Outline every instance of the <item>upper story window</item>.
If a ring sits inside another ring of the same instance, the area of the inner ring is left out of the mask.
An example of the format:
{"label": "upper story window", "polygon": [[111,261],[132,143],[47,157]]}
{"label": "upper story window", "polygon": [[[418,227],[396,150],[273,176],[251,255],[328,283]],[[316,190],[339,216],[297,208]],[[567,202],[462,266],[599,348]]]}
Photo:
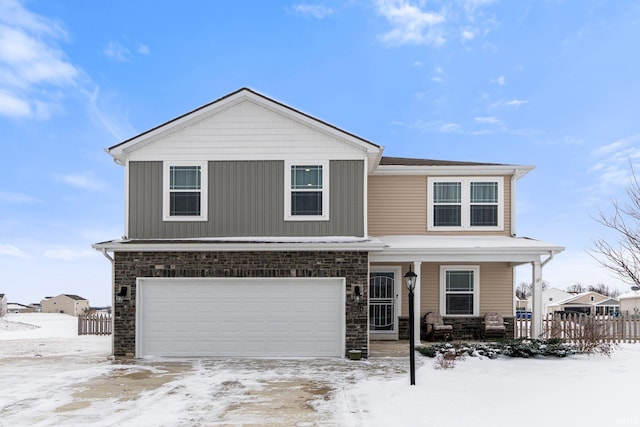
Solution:
{"label": "upper story window", "polygon": [[163,217],[165,221],[207,221],[207,202],[208,198],[207,191],[207,162],[165,162],[163,173]]}
{"label": "upper story window", "polygon": [[502,230],[504,214],[503,209],[503,177],[479,177],[457,178],[441,177],[443,178],[428,178],[429,189],[428,194],[428,230],[454,230],[469,229]]}
{"label": "upper story window", "polygon": [[328,196],[329,190],[329,162],[323,161],[313,161],[309,162],[285,162],[285,220],[329,220],[328,210],[329,200]]}

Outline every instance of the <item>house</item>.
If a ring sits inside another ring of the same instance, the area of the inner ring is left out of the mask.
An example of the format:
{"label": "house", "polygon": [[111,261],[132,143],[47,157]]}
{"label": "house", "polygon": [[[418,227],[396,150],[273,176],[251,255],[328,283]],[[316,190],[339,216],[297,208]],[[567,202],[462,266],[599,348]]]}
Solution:
{"label": "house", "polygon": [[592,315],[611,314],[619,311],[620,304],[618,300],[593,291],[588,291],[577,294],[573,294],[569,297],[547,305],[547,313],[554,313],[559,311],[576,313],[583,313]]}
{"label": "house", "polygon": [[7,313],[15,314],[22,313],[31,313],[35,311],[34,309],[26,305],[25,305],[18,303],[8,303],[7,306]]}
{"label": "house", "polygon": [[[421,317],[432,310],[442,313],[460,337],[478,330],[481,317],[488,311],[502,311],[513,324],[514,267],[530,263],[535,294],[539,296],[542,266],[565,248],[528,238],[515,237],[516,182],[532,170],[532,166],[384,157],[382,147],[245,87],[105,150],[125,171],[125,237],[92,245],[113,263],[114,353],[115,357],[175,356],[344,357],[349,350],[359,350],[367,358],[370,340],[408,337],[408,296],[402,277],[409,271],[417,273],[414,302],[416,331],[420,331]],[[533,326],[541,331],[542,319]]]}
{"label": "house", "polygon": [[[549,308],[549,305],[564,300],[568,299],[576,295],[560,289],[552,287],[549,288],[542,290],[542,313],[548,314],[553,312],[553,308]],[[530,310],[532,309],[532,298],[528,296],[527,301],[527,309]]]}
{"label": "house", "polygon": [[5,316],[8,312],[7,301],[6,295],[2,293],[0,293],[0,317],[1,317]]}
{"label": "house", "polygon": [[621,314],[635,315],[636,316],[640,315],[640,291],[632,291],[622,294],[618,296],[619,304],[619,309]]}
{"label": "house", "polygon": [[42,313],[62,313],[74,316],[78,316],[89,310],[89,304],[88,300],[76,295],[66,294],[62,294],[55,297],[45,297],[40,304]]}

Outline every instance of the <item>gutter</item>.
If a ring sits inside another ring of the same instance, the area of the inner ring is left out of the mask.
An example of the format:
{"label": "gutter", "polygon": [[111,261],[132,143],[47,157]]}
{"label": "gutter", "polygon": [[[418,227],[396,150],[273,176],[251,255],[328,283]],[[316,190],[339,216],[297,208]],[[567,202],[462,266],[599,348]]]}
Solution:
{"label": "gutter", "polygon": [[108,248],[102,248],[101,253],[110,261],[113,266],[115,262],[115,261],[113,257],[108,254],[107,249]]}

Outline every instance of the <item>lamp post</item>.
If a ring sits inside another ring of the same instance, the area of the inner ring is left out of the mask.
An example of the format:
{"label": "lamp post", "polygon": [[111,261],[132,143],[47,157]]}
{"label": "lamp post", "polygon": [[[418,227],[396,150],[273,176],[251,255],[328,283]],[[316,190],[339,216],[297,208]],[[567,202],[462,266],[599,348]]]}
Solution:
{"label": "lamp post", "polygon": [[414,313],[414,291],[416,283],[417,274],[411,270],[411,265],[409,265],[409,271],[404,276],[406,286],[408,290],[409,304],[409,317],[410,351],[410,385],[415,385],[415,342],[414,338],[415,336]]}

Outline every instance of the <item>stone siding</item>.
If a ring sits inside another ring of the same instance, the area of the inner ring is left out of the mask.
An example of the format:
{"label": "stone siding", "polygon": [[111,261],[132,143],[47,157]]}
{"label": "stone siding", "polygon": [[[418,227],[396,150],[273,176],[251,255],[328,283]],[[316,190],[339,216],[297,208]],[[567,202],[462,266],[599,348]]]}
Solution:
{"label": "stone siding", "polygon": [[[113,354],[117,357],[135,357],[136,278],[141,277],[212,278],[221,277],[272,278],[281,277],[285,278],[340,277],[346,279],[345,327],[346,333],[345,351],[354,349],[361,350],[364,357],[368,357],[368,252],[343,252],[339,251],[315,252],[304,252],[115,252],[115,295],[125,286],[129,288],[124,302],[115,304],[114,311]],[[362,297],[359,303],[353,301],[352,292],[353,286],[360,286]]]}

